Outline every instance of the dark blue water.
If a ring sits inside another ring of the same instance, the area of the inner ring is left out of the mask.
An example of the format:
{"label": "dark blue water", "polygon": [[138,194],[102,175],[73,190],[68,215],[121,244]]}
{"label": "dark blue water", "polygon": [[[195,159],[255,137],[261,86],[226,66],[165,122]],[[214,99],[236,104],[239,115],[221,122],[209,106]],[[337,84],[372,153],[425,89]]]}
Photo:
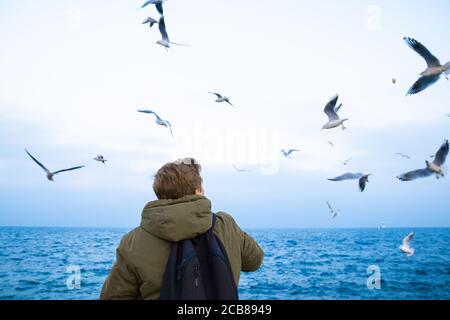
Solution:
{"label": "dark blue water", "polygon": [[[242,275],[240,286],[240,299],[450,299],[450,229],[387,229],[383,230],[369,229],[318,230],[254,230],[249,232],[262,244],[266,254],[263,266],[258,272]],[[120,239],[128,230],[120,229],[34,228],[0,228],[0,299],[97,299],[102,285],[115,258],[115,251]],[[405,235],[411,231],[417,232],[413,244],[416,254],[409,259],[399,252],[398,247]],[[367,268],[371,265],[377,265],[381,272],[381,289],[369,290],[367,286]],[[66,281],[75,274],[80,276],[79,289],[75,281]],[[69,272],[71,267],[80,270],[74,273]]]}

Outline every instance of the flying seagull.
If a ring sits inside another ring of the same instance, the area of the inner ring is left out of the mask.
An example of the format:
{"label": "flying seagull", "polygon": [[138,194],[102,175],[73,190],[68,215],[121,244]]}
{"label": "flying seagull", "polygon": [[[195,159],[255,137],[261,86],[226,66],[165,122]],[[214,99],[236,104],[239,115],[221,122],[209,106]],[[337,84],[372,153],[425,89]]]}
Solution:
{"label": "flying seagull", "polygon": [[224,96],[221,95],[221,94],[213,92],[208,92],[211,94],[213,94],[217,96],[217,100],[216,98],[215,102],[220,103],[225,102],[231,105],[232,106],[234,105],[230,102],[228,97]]}
{"label": "flying seagull", "polygon": [[165,2],[165,0],[147,0],[141,7],[141,9],[148,6],[153,4],[157,7],[156,8],[160,15],[163,15],[163,2]]}
{"label": "flying seagull", "polygon": [[423,178],[431,176],[435,174],[437,179],[444,176],[444,171],[442,167],[446,160],[447,156],[449,152],[449,143],[446,139],[444,143],[440,148],[436,154],[433,162],[426,160],[426,168],[413,171],[403,174],[397,177],[399,179],[402,181],[411,181],[419,178]]}
{"label": "flying seagull", "polygon": [[343,163],[344,166],[347,166],[349,162],[352,158],[348,158],[350,159],[345,160]]}
{"label": "flying seagull", "polygon": [[250,172],[250,170],[241,169],[235,165],[233,165],[233,167],[237,172],[241,172],[245,173],[246,172]]}
{"label": "flying seagull", "polygon": [[412,158],[408,155],[401,153],[396,153],[396,155],[398,155],[402,157],[403,158],[407,159],[411,159]]}
{"label": "flying seagull", "polygon": [[340,119],[337,113],[340,109],[342,107],[342,103],[340,104],[336,107],[338,99],[338,95],[335,95],[327,104],[324,110],[325,114],[327,115],[329,120],[328,123],[323,126],[322,130],[327,129],[332,129],[341,126],[342,130],[345,130],[344,122],[350,120],[348,119]]}
{"label": "flying seagull", "polygon": [[92,159],[99,162],[103,162],[101,163],[106,164],[107,161],[109,161],[105,159],[103,155],[98,155],[94,158]]}
{"label": "flying seagull", "polygon": [[378,230],[386,229],[387,227],[385,223],[382,223],[378,228]]}
{"label": "flying seagull", "polygon": [[342,213],[338,210],[337,211],[333,209],[329,202],[326,202],[327,205],[329,209],[331,214],[331,218],[334,219]]}
{"label": "flying seagull", "polygon": [[337,182],[351,180],[359,180],[359,187],[361,192],[365,191],[366,185],[369,181],[369,176],[370,178],[371,174],[355,173],[346,173],[342,175],[335,178],[329,179],[327,180]]}
{"label": "flying seagull", "polygon": [[284,156],[284,157],[288,158],[292,153],[296,152],[300,152],[302,150],[294,149],[290,149],[286,151],[285,149],[282,149],[281,152]]}
{"label": "flying seagull", "polygon": [[189,45],[176,43],[170,41],[169,38],[166,28],[164,17],[165,16],[161,16],[158,25],[159,23],[159,30],[161,34],[162,39],[156,42],[156,44],[158,44],[166,48],[166,49],[170,48],[170,44],[182,46],[187,46]]}
{"label": "flying seagull", "polygon": [[422,77],[418,79],[416,83],[411,87],[407,93],[407,95],[413,95],[418,93],[424,90],[430,86],[436,83],[440,78],[442,74],[448,79],[448,71],[450,68],[450,62],[448,62],[444,65],[441,65],[440,61],[423,45],[419,42],[412,38],[406,37],[404,39],[408,46],[425,59],[427,65],[427,69],[420,74]]}
{"label": "flying seagull", "polygon": [[399,246],[400,251],[404,253],[409,257],[413,256],[415,251],[414,252],[414,248],[411,248],[411,242],[415,234],[414,232],[410,232],[403,240],[403,242],[401,246]]}
{"label": "flying seagull", "polygon": [[80,169],[86,166],[81,166],[73,167],[68,169],[58,170],[60,171],[51,172],[43,165],[29,153],[27,149],[25,149],[26,152],[32,160],[42,168],[46,173],[47,179],[50,181],[54,182],[53,177],[58,174],[64,172]]}
{"label": "flying seagull", "polygon": [[173,138],[173,136],[172,127],[169,121],[165,120],[163,120],[154,112],[150,110],[138,110],[138,112],[147,114],[151,114],[155,115],[156,119],[155,118],[155,123],[161,126],[163,126],[170,129],[170,131]]}
{"label": "flying seagull", "polygon": [[142,24],[149,24],[150,29],[154,24],[158,23],[159,22],[151,17],[149,17],[145,19]]}

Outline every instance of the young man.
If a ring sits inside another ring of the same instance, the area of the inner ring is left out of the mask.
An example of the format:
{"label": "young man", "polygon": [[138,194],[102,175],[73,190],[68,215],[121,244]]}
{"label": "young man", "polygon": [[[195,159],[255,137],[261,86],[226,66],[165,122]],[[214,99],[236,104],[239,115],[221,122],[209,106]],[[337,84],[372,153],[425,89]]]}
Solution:
{"label": "young man", "polygon": [[[159,299],[165,270],[173,242],[194,238],[208,231],[212,225],[211,203],[204,195],[200,173],[201,167],[192,159],[188,158],[164,165],[155,175],[153,188],[158,200],[148,203],[143,210],[140,226],[124,236],[117,250],[116,261],[101,291],[101,299]],[[220,212],[217,216],[214,232],[222,242],[229,260],[236,285],[238,285],[241,271],[247,272],[256,271],[261,265],[264,254],[262,250],[253,238],[241,230],[230,215]]]}

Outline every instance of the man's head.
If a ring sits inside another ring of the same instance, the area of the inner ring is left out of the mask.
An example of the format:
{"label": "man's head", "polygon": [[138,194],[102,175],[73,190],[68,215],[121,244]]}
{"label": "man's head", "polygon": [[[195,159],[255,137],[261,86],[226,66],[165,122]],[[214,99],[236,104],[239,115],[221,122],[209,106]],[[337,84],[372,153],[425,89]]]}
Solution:
{"label": "man's head", "polygon": [[171,163],[167,163],[163,167],[159,169],[154,178],[153,188],[158,199],[177,199],[189,195],[203,195],[202,180],[200,173],[201,171],[201,166],[192,158],[184,158]]}

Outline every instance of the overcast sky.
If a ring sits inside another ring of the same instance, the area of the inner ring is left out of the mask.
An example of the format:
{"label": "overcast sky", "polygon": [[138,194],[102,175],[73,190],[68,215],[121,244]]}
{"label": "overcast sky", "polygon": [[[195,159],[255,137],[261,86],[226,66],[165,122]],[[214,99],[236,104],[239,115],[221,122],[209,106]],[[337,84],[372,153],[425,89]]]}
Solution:
{"label": "overcast sky", "polygon": [[[137,10],[143,1],[90,1],[10,0],[0,2],[0,225],[27,226],[78,226],[133,227],[139,223],[141,210],[146,202],[156,199],[152,189],[152,176],[161,165],[180,157],[193,156],[202,164],[206,194],[212,201],[214,210],[230,212],[243,227],[377,227],[381,222],[393,227],[450,227],[450,180],[430,178],[408,183],[397,181],[396,176],[407,171],[424,167],[426,161],[450,135],[450,83],[444,79],[417,96],[404,96],[426,66],[423,60],[404,43],[403,36],[413,37],[424,44],[444,63],[450,60],[448,1],[386,1],[338,0],[305,1],[227,0],[168,1],[165,6],[166,26],[172,41],[191,45],[167,50],[154,43],[161,38],[156,25],[151,29],[140,23],[148,16],[159,18],[154,7]],[[337,92],[343,104],[340,115],[349,119],[346,130],[319,131],[327,119],[323,111],[324,105]],[[326,180],[347,171],[374,173],[364,193],[358,191],[357,182],[332,183]],[[24,147],[52,170],[85,164],[85,169],[56,176],[55,183],[47,181],[43,171],[26,156]],[[172,123],[175,138],[164,128],[155,125],[152,117],[135,112],[141,108],[150,108]],[[209,91],[221,92],[230,98],[235,107],[215,103]],[[302,150],[290,160],[281,158],[280,148],[298,148]],[[334,220],[330,219],[325,201],[342,210],[342,215]],[[101,153],[110,161],[105,166],[91,159]],[[411,160],[401,159],[395,152],[410,154]],[[233,164],[252,172],[240,173],[233,169]],[[344,167],[341,162],[351,157],[349,165]]]}

